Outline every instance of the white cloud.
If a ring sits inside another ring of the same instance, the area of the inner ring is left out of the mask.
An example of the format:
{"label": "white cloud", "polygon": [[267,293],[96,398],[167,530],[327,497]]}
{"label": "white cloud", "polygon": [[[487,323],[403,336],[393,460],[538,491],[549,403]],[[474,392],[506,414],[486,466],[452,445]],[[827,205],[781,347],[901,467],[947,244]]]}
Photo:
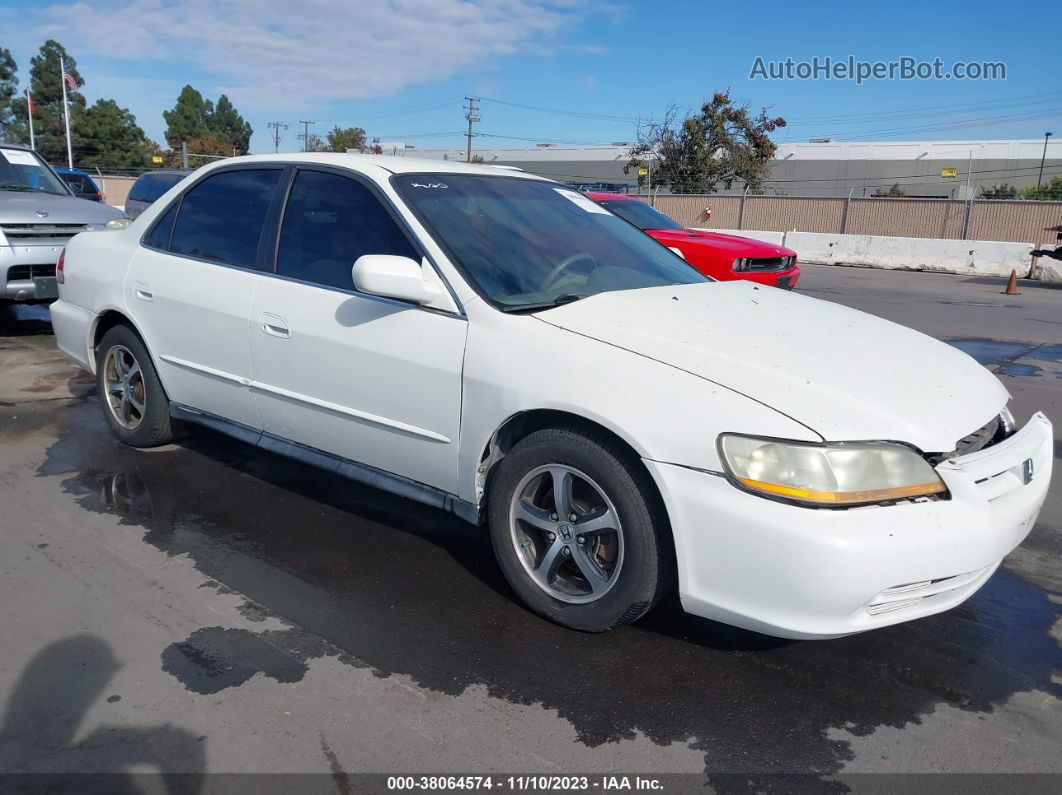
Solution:
{"label": "white cloud", "polygon": [[154,59],[186,64],[213,75],[218,88],[243,105],[294,108],[322,101],[386,96],[413,84],[441,80],[497,57],[538,47],[576,23],[581,5],[575,0],[102,0],[51,5],[36,12],[39,33],[78,43],[75,51],[128,61],[133,70],[141,60]]}

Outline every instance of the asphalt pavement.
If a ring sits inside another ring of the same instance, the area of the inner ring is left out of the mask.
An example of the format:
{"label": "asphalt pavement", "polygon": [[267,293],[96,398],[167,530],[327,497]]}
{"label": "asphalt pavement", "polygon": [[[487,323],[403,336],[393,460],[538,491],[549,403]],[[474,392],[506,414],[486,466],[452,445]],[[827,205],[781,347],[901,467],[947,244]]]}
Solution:
{"label": "asphalt pavement", "polygon": [[[28,773],[177,773],[161,782],[172,791],[219,791],[219,773],[302,773],[322,791],[361,792],[360,773],[579,773],[676,774],[720,792],[899,790],[894,773],[1052,774],[1056,776],[989,779],[1029,791],[1062,786],[1062,678],[1059,667],[1062,632],[1062,444],[1056,436],[1056,480],[1034,532],[975,597],[946,614],[841,640],[800,643],[771,639],[686,615],[666,603],[638,623],[604,635],[582,635],[544,622],[519,605],[500,576],[485,534],[453,517],[204,431],[153,452],[119,446],[105,427],[91,380],[57,353],[44,307],[0,311],[0,771]],[[961,347],[999,375],[1012,393],[1019,422],[1040,408],[1062,429],[1062,287],[1022,282],[1020,296],[1002,296],[1003,280],[807,266],[799,291],[902,322]],[[922,786],[968,779],[917,779]]]}

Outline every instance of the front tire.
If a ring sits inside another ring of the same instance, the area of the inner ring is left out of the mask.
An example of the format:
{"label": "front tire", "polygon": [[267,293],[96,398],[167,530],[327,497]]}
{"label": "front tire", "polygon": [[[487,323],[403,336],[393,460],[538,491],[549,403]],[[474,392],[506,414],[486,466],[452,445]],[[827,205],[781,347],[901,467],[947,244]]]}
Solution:
{"label": "front tire", "polygon": [[150,356],[140,337],[129,326],[119,325],[106,332],[97,349],[96,367],[97,383],[102,409],[108,425],[121,442],[134,447],[147,448],[167,444],[175,438],[171,423],[169,401],[162,387]]}
{"label": "front tire", "polygon": [[666,515],[647,474],[624,448],[608,437],[575,429],[557,428],[538,431],[521,440],[498,465],[488,497],[488,523],[494,551],[509,584],[530,609],[564,626],[588,632],[601,632],[640,618],[657,602],[670,582],[666,540],[668,531]]}

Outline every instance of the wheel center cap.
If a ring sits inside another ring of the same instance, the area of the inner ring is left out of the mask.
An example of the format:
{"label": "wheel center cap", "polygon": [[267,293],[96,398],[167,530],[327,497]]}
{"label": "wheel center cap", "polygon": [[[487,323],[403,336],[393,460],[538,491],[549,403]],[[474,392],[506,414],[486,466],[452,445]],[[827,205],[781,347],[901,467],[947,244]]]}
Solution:
{"label": "wheel center cap", "polygon": [[558,531],[564,541],[571,541],[574,536],[574,527],[569,523],[565,522],[558,525]]}

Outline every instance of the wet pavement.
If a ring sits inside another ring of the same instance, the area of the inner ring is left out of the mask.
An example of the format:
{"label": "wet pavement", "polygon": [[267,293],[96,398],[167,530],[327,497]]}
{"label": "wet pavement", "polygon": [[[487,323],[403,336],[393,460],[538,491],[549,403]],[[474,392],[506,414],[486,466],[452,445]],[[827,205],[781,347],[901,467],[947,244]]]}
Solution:
{"label": "wet pavement", "polygon": [[[1062,772],[1062,680],[1058,671],[1062,590],[1062,503],[1057,486],[1029,540],[969,602],[940,616],[835,641],[789,643],[697,619],[666,603],[634,625],[603,635],[576,634],[540,620],[519,606],[497,569],[486,535],[456,518],[203,431],[154,452],[121,447],[107,431],[86,379],[71,367],[40,391],[39,373],[23,371],[52,350],[45,319],[31,313],[11,318],[0,342],[0,365],[19,355],[21,376],[4,375],[0,412],[0,592],[5,601],[0,636],[19,642],[0,654],[0,698],[48,700],[49,687],[32,681],[33,655],[71,633],[95,633],[129,669],[131,698],[99,688],[78,718],[110,716],[172,744],[175,771],[231,771],[572,772],[596,770],[695,773],[716,791],[845,791],[867,782],[845,776],[862,771],[963,772]],[[1043,334],[1040,315],[1059,317],[1062,289],[1009,309],[1011,336],[994,338],[973,333],[986,322],[929,318],[934,331],[1003,376],[1021,414],[1043,407],[1059,426],[1062,419],[1062,330]],[[950,298],[947,312],[981,313],[994,285],[963,284],[956,278],[905,273],[905,283],[845,269],[807,269],[803,290],[887,316],[894,299],[907,312]],[[71,731],[13,757],[3,740],[43,722],[22,705],[13,727],[11,706],[0,734],[0,769],[99,771],[120,759],[148,757],[155,741],[136,735],[127,754],[112,742],[90,762],[71,745]]]}

